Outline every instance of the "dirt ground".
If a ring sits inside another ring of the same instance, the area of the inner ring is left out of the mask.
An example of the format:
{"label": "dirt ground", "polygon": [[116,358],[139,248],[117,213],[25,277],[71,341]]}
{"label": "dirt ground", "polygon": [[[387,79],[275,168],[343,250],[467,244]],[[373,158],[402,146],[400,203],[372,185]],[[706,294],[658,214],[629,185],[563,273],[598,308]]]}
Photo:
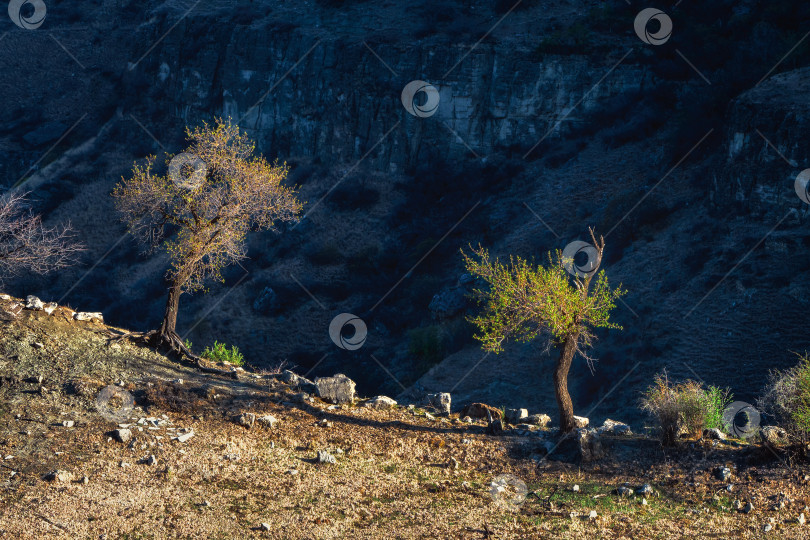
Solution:
{"label": "dirt ground", "polygon": [[[358,404],[334,406],[316,399],[303,401],[273,374],[238,372],[233,376],[205,374],[128,341],[110,341],[110,336],[123,331],[98,323],[72,321],[69,307],[53,313],[12,309],[13,299],[0,302],[0,446],[0,535],[4,538],[480,538],[760,538],[804,538],[810,526],[797,523],[801,513],[810,518],[810,465],[786,453],[730,442],[691,441],[665,452],[655,440],[639,436],[605,438],[609,457],[594,463],[572,461],[550,431],[494,436],[486,434],[484,423],[463,424],[456,415],[432,416],[417,407],[376,410]],[[98,393],[110,384],[126,390],[135,398],[131,411],[109,405],[118,418],[100,415]],[[233,420],[244,412],[274,416],[278,421],[272,429],[257,422],[249,429]],[[613,494],[625,481],[633,488],[650,483],[655,493],[646,498]],[[129,426],[135,442],[120,443],[110,435],[118,424]],[[721,482],[711,474],[717,465],[731,468],[731,479]],[[502,474],[508,481],[501,495],[492,495],[492,483]],[[318,451],[329,451],[336,463],[318,463]],[[750,514],[735,510],[735,501],[754,504]],[[519,483],[526,483],[525,499],[516,496]],[[181,443],[176,437],[192,430],[195,435]],[[51,481],[51,472],[64,471]]]}

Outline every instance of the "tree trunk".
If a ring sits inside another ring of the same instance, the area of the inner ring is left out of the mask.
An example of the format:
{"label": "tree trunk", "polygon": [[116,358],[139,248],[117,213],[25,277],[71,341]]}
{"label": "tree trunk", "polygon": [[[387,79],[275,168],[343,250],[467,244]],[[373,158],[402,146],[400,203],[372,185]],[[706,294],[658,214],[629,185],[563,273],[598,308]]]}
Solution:
{"label": "tree trunk", "polygon": [[564,342],[553,376],[556,397],[560,415],[560,429],[561,433],[567,433],[574,430],[573,407],[567,385],[567,376],[572,363],[573,358],[576,352],[579,333],[568,336]]}
{"label": "tree trunk", "polygon": [[175,281],[170,288],[163,320],[159,332],[159,336],[161,340],[171,343],[177,338],[176,329],[177,317],[180,297],[182,293],[180,282]]}

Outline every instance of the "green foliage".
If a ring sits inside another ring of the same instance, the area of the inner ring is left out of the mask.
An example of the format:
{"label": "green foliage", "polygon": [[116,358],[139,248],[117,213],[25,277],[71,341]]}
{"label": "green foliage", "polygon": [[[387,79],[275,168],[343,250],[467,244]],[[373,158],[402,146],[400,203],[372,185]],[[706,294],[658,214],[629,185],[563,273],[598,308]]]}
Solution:
{"label": "green foliage", "polygon": [[244,366],[244,358],[237,347],[233,345],[229,350],[225,343],[220,343],[215,340],[213,347],[206,347],[201,355],[202,357],[215,362],[225,362],[237,366]]}
{"label": "green foliage", "polygon": [[485,308],[483,313],[471,319],[481,332],[475,337],[487,351],[498,353],[503,350],[502,343],[508,336],[520,342],[529,342],[542,335],[548,335],[552,344],[560,346],[568,336],[578,335],[584,347],[590,346],[593,338],[590,330],[596,328],[622,328],[609,320],[609,314],[615,306],[614,301],[626,292],[620,286],[611,290],[604,272],[599,272],[593,281],[572,277],[566,270],[559,250],[553,258],[550,253],[548,266],[535,266],[520,257],[510,257],[508,264],[490,260],[488,252],[481,247],[474,251],[476,259],[463,254],[468,273],[484,280],[489,286],[486,290],[473,291]]}
{"label": "green foliage", "polygon": [[799,363],[795,366],[783,371],[772,371],[764,395],[758,402],[759,408],[771,416],[792,436],[806,441],[810,435],[810,356],[806,353],[799,356]]}
{"label": "green foliage", "polygon": [[731,392],[712,386],[706,388],[699,382],[689,380],[676,384],[670,382],[666,374],[656,376],[653,384],[645,392],[641,401],[641,408],[656,417],[662,430],[662,439],[665,444],[673,444],[681,432],[691,437],[699,437],[705,429],[724,428],[723,412],[731,401]]}
{"label": "green foliage", "polygon": [[185,339],[184,342],[184,346],[190,351],[192,350],[193,344],[189,339]]}

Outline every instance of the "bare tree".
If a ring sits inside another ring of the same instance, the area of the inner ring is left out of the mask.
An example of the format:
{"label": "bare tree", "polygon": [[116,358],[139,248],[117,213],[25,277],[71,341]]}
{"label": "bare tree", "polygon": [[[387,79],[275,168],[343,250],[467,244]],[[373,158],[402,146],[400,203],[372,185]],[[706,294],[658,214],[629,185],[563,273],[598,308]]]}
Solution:
{"label": "bare tree", "polygon": [[47,228],[42,222],[40,216],[34,214],[27,202],[25,193],[8,193],[0,198],[0,278],[17,275],[22,272],[41,274],[66,267],[76,262],[78,253],[83,250],[83,245],[73,241],[73,235],[69,224],[61,227]]}
{"label": "bare tree", "polygon": [[153,172],[154,157],[148,158],[145,166],[134,165],[131,178],[122,180],[112,193],[117,208],[130,233],[153,249],[163,245],[169,256],[171,266],[167,273],[170,285],[164,316],[160,329],[146,335],[157,345],[167,345],[173,350],[194,358],[175,331],[181,294],[200,290],[207,278],[222,280],[221,270],[228,265],[246,257],[245,235],[251,230],[275,230],[276,223],[294,221],[300,213],[302,205],[297,199],[295,189],[284,185],[288,171],[287,164],[269,163],[261,156],[253,157],[254,145],[239,127],[218,119],[215,126],[204,125],[193,130],[186,128],[189,145],[185,152],[168,161],[167,175],[158,175]]}

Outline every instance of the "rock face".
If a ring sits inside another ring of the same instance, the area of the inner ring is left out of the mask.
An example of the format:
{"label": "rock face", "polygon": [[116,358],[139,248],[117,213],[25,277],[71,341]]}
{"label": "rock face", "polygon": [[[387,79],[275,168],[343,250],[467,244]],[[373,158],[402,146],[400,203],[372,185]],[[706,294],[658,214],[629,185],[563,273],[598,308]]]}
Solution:
{"label": "rock face", "polygon": [[501,410],[495,407],[482,403],[472,403],[463,407],[460,413],[460,417],[469,416],[470,418],[483,419],[487,419],[487,413],[488,411],[493,418],[500,418],[502,414]]}
{"label": "rock face", "polygon": [[336,404],[351,403],[355,400],[355,383],[344,374],[337,374],[332,377],[320,377],[316,379],[314,383],[316,387],[318,396],[322,399]]}
{"label": "rock face", "polygon": [[422,400],[422,404],[433,408],[443,414],[449,414],[451,409],[451,395],[448,393],[441,392],[443,393],[436,393],[426,394]]}

